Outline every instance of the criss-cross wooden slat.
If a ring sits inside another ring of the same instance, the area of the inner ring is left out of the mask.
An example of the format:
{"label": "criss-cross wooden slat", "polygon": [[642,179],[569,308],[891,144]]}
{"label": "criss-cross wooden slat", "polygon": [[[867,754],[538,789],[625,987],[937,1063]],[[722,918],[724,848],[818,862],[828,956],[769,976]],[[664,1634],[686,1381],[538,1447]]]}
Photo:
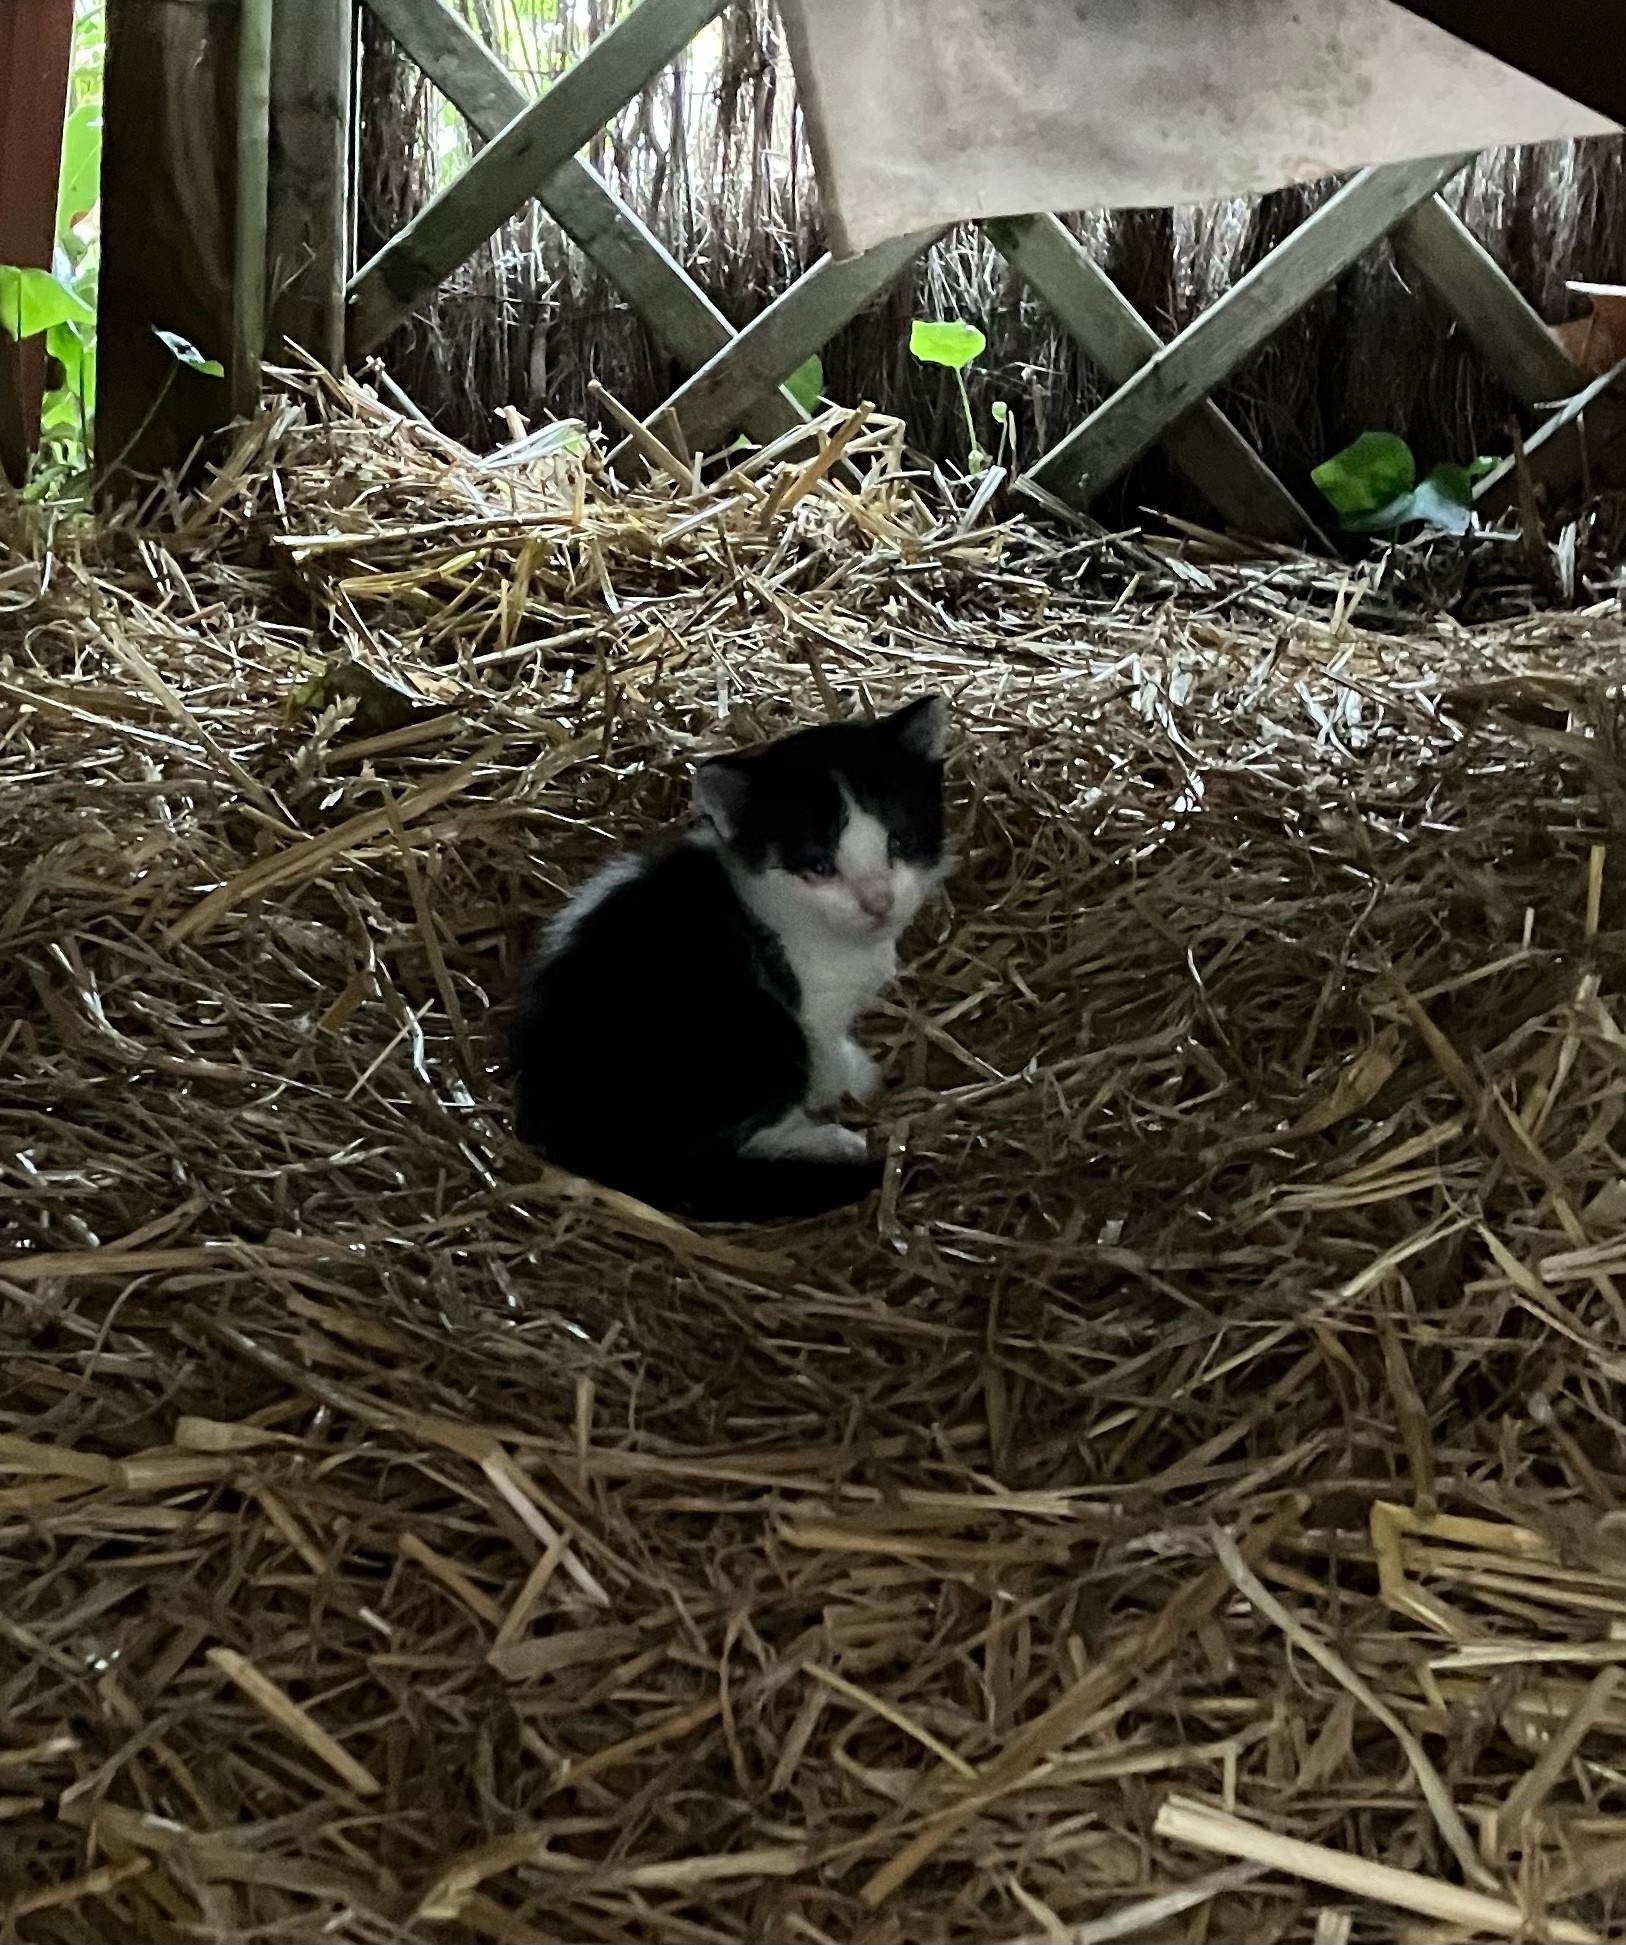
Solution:
{"label": "criss-cross wooden slat", "polygon": [[1436,194],[1415,206],[1392,231],[1390,241],[1400,259],[1449,310],[1503,384],[1528,407],[1538,407],[1573,392],[1579,382],[1576,369],[1543,322],[1461,220]]}
{"label": "criss-cross wooden slat", "polygon": [[[987,222],[982,227],[1008,264],[1048,306],[1094,363],[1118,386],[1162,349],[1162,341],[1082,245],[1053,214]],[[1170,458],[1236,528],[1262,538],[1297,541],[1313,532],[1313,523],[1268,465],[1215,405],[1206,401],[1171,426],[1164,440]]]}
{"label": "criss-cross wooden slat", "polygon": [[[783,382],[902,274],[935,240],[930,233],[896,239],[854,260],[823,259],[737,333],[626,204],[576,154],[728,1],[642,0],[541,97],[530,102],[495,57],[440,0],[365,0],[410,56],[489,141],[467,169],[354,277],[350,289],[348,345],[352,357],[373,345],[534,195],[613,282],[687,376],[650,422],[671,413],[693,450],[715,450],[736,426],[765,441],[805,418]],[[1017,482],[1082,507],[1159,443],[1233,528],[1269,539],[1313,536],[1313,523],[1287,489],[1212,402],[1212,393],[1313,298],[1387,235],[1401,262],[1452,313],[1495,373],[1529,407],[1574,395],[1581,379],[1529,305],[1435,192],[1470,159],[1459,155],[1361,171],[1196,320],[1164,344],[1059,221],[1046,215],[987,222],[983,227],[1013,270],[1036,292],[1117,388]],[[1581,452],[1582,415],[1574,412],[1536,439],[1551,467]],[[1588,404],[1585,422],[1613,434],[1621,408],[1606,389]]]}
{"label": "criss-cross wooden slat", "polygon": [[1243,362],[1470,159],[1458,157],[1360,171],[1267,256],[1226,290],[1216,303],[1156,353],[1031,469],[1033,482],[1058,497],[1080,500],[1096,496],[1160,441],[1183,416],[1207,399]]}
{"label": "criss-cross wooden slat", "polygon": [[370,350],[411,313],[412,308],[458,268],[600,132],[621,107],[659,74],[730,0],[641,0],[641,4],[593,42],[578,62],[503,128],[459,177],[437,195],[360,270],[350,286],[347,343],[352,359]]}
{"label": "criss-cross wooden slat", "polygon": [[714,449],[742,418],[749,401],[782,382],[891,285],[936,239],[940,232],[932,231],[890,240],[857,257],[837,260],[825,255],[739,333],[709,363],[676,390],[661,411],[675,413],[692,450]]}
{"label": "criss-cross wooden slat", "polygon": [[[733,327],[630,207],[587,162],[573,156],[540,184],[536,198],[560,227],[610,281],[663,348],[686,373],[699,370],[736,335]],[[494,54],[442,0],[367,0],[368,7],[406,54],[481,136],[492,141],[530,105],[530,99]],[[788,394],[771,390],[751,404],[745,428],[757,439],[767,441],[805,416]]]}

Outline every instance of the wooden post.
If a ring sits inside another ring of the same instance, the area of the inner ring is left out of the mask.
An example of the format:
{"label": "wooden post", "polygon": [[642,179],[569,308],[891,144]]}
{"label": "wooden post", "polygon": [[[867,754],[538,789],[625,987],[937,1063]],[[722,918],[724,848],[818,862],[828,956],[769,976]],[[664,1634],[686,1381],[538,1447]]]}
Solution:
{"label": "wooden post", "polygon": [[267,248],[268,176],[272,66],[272,0],[239,0],[235,149],[236,161],[233,255],[233,325],[230,388],[232,411],[246,418],[257,407],[267,322]]}
{"label": "wooden post", "polygon": [[127,491],[133,475],[146,477],[184,465],[200,442],[226,425],[230,408],[226,383],[182,364],[155,333],[177,333],[208,358],[226,362],[232,345],[237,31],[237,0],[108,0],[105,74],[96,461],[99,489],[107,496]]}
{"label": "wooden post", "polygon": [[[53,259],[61,146],[71,55],[74,0],[12,0],[0,10],[0,264],[49,269]],[[8,336],[0,336],[0,472],[20,486],[38,435],[46,352],[42,335],[19,346]]]}
{"label": "wooden post", "polygon": [[297,344],[335,373],[342,367],[344,348],[344,292],[349,270],[349,215],[350,125],[355,24],[352,0],[276,0],[272,71],[267,279],[271,306],[267,354],[278,359],[287,343]]}

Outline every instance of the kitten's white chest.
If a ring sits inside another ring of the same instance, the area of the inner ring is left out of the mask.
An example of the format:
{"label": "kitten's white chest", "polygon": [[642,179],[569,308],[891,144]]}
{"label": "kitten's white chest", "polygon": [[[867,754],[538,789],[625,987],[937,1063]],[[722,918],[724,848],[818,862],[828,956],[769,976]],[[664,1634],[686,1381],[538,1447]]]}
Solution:
{"label": "kitten's white chest", "polygon": [[890,938],[868,942],[836,945],[823,941],[786,941],[788,955],[801,990],[800,1016],[811,1056],[810,1105],[832,1105],[843,1093],[866,1094],[875,1081],[873,1065],[849,1039],[854,1022],[896,972],[896,950]]}

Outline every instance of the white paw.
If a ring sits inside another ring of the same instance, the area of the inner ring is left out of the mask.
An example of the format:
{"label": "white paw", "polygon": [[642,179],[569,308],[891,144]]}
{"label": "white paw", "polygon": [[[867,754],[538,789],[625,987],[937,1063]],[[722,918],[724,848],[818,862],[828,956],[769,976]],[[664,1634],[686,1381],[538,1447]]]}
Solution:
{"label": "white paw", "polygon": [[840,1048],[842,1068],[842,1091],[861,1102],[870,1100],[880,1088],[881,1072],[875,1061],[853,1041],[845,1039]]}
{"label": "white paw", "polygon": [[769,1160],[786,1157],[822,1161],[851,1161],[867,1159],[867,1144],[862,1134],[836,1124],[813,1121],[799,1108],[770,1128],[762,1131],[746,1143],[744,1153]]}
{"label": "white paw", "polygon": [[833,1123],[816,1126],[812,1133],[822,1138],[820,1148],[809,1152],[817,1153],[821,1159],[836,1161],[864,1161],[868,1155],[867,1143],[861,1132]]}
{"label": "white paw", "polygon": [[815,1057],[808,1096],[808,1105],[815,1110],[833,1108],[846,1096],[861,1102],[870,1100],[879,1089],[882,1075],[877,1065],[851,1038],[843,1036],[821,1050]]}

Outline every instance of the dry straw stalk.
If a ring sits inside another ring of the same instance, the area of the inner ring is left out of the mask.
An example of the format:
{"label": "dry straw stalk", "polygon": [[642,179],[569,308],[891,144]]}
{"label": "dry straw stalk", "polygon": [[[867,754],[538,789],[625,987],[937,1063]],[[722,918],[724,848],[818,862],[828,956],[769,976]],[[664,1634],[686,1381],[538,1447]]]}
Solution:
{"label": "dry straw stalk", "polygon": [[[17,509],[0,564],[0,1563],[0,1794],[10,1935],[50,1945],[110,1939],[806,1941],[1386,1938],[1400,1913],[1458,1936],[1619,1937],[1626,1922],[1621,1115],[1626,1104],[1618,515],[1598,508],[1564,542],[1573,606],[1539,608],[1550,567],[1511,542],[1396,553],[1380,573],[1178,538],[992,523],[911,474],[896,422],[829,413],[809,437],[704,482],[615,483],[588,453],[484,464],[362,391],[297,376],[194,500],[94,534]],[[931,685],[952,697],[957,870],[871,1033],[890,1083],[871,1126],[889,1178],[874,1207],[777,1233],[700,1232],[547,1167],[512,1143],[495,1055],[502,1004],[526,930],[619,843],[681,815],[695,757]]]}

